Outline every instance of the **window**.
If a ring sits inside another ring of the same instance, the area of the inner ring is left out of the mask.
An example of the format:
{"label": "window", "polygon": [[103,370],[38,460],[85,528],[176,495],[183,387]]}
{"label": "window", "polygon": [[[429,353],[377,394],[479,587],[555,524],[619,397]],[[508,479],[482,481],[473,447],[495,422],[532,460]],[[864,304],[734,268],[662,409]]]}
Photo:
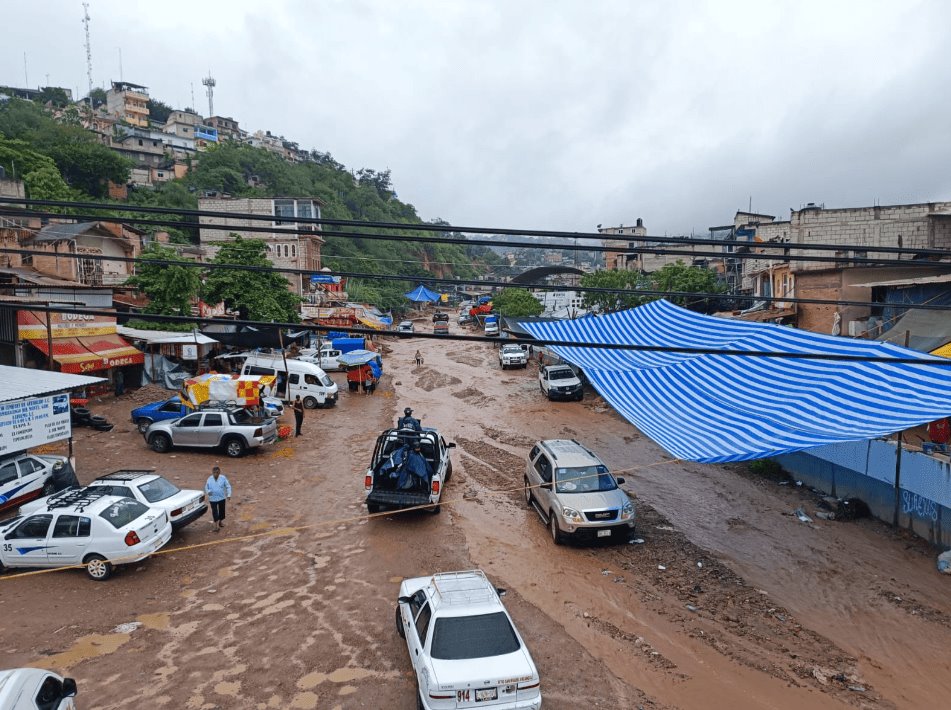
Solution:
{"label": "window", "polygon": [[194,428],[199,426],[202,414],[194,414],[186,417],[178,422],[176,426],[186,428]]}
{"label": "window", "polygon": [[268,368],[253,366],[245,366],[243,374],[247,375],[270,376],[275,376],[277,371],[273,368]]}
{"label": "window", "polygon": [[115,528],[119,529],[129,524],[147,512],[149,508],[141,503],[132,499],[126,498],[114,503],[101,512],[100,516]]}
{"label": "window", "polygon": [[304,377],[305,383],[309,385],[316,385],[320,384],[318,379],[315,375],[307,374]]}
{"label": "window", "polygon": [[138,139],[138,144],[139,146],[143,146],[143,141],[142,139]]}
{"label": "window", "polygon": [[120,485],[105,485],[101,486],[96,486],[95,489],[100,490],[107,494],[116,496],[134,498],[133,492],[128,486]]}
{"label": "window", "polygon": [[617,488],[615,481],[604,465],[587,466],[568,468],[557,468],[556,492],[561,493],[579,493],[611,491]]}
{"label": "window", "polygon": [[314,218],[314,206],[312,202],[308,200],[301,200],[297,202],[297,216],[301,218]]}
{"label": "window", "polygon": [[295,217],[295,207],[294,200],[284,199],[274,199],[274,206],[275,224],[283,224],[282,218],[291,218]]}
{"label": "window", "polygon": [[299,384],[299,375],[295,373],[294,373],[290,375],[289,379],[289,383],[293,385],[295,385]]}
{"label": "window", "polygon": [[291,256],[296,259],[297,255],[296,245],[291,245]]}
{"label": "window", "polygon": [[552,478],[552,467],[550,461],[543,454],[538,460],[535,465],[536,470],[544,482],[551,482]]}
{"label": "window", "polygon": [[206,414],[204,421],[204,426],[222,426],[223,420],[221,414]]}
{"label": "window", "polygon": [[35,700],[36,707],[40,710],[54,710],[59,707],[63,692],[63,685],[61,681],[53,676],[47,676],[43,681],[37,694]]}
{"label": "window", "polygon": [[163,405],[160,409],[161,412],[174,412],[176,413],[181,411],[182,406],[180,402],[176,400],[170,400]]}
{"label": "window", "polygon": [[506,614],[501,612],[480,615],[456,617],[443,617],[436,620],[431,648],[431,656],[436,659],[457,660],[489,657],[515,653],[520,647],[519,640]]}
{"label": "window", "polygon": [[62,515],[56,521],[52,537],[55,538],[86,537],[90,536],[91,526],[91,518],[72,515]]}
{"label": "window", "polygon": [[16,464],[15,462],[10,462],[0,467],[0,485],[4,485],[16,481],[19,477]]}
{"label": "window", "polygon": [[284,257],[287,258],[289,257],[289,247],[286,243],[284,246]]}
{"label": "window", "polygon": [[23,521],[13,532],[8,535],[6,539],[22,539],[45,538],[52,521],[52,515],[48,514],[43,514],[30,517]]}
{"label": "window", "polygon": [[421,643],[425,645],[426,636],[431,618],[432,614],[430,605],[426,603],[421,608],[416,618],[415,625]]}
{"label": "window", "polygon": [[32,458],[29,457],[18,460],[21,475],[26,476],[37,471],[44,470],[44,465]]}
{"label": "window", "polygon": [[[148,502],[153,503],[166,499],[176,494],[181,491],[174,484],[163,478],[158,478],[138,486],[139,490]],[[220,425],[221,415],[213,415],[218,418]]]}

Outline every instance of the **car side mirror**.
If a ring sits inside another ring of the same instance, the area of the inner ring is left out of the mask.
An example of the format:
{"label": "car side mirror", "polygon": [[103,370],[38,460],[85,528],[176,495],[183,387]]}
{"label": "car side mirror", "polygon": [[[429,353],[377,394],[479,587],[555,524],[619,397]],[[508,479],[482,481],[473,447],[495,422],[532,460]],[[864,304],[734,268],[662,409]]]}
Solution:
{"label": "car side mirror", "polygon": [[618,485],[623,485],[625,482],[625,478],[621,477],[617,477],[617,479],[616,480]]}
{"label": "car side mirror", "polygon": [[64,678],[62,688],[62,693],[61,697],[64,698],[74,697],[78,694],[77,682],[72,678]]}
{"label": "car side mirror", "polygon": [[552,490],[552,483],[550,482],[543,482],[540,487],[543,489],[550,491]]}
{"label": "car side mirror", "polygon": [[452,442],[446,444],[447,448],[456,448],[456,443]]}
{"label": "car side mirror", "polygon": [[412,597],[408,596],[402,596],[398,597],[398,603],[407,604],[411,601]]}
{"label": "car side mirror", "polygon": [[507,591],[505,588],[496,587],[496,591],[499,597],[502,597],[506,595]]}

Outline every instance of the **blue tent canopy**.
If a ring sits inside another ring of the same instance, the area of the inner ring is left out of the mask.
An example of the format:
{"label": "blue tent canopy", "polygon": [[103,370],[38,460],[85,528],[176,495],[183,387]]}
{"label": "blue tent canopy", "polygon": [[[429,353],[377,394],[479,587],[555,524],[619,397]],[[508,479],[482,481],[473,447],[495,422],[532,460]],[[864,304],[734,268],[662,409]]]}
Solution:
{"label": "blue tent canopy", "polygon": [[427,288],[423,284],[419,284],[415,290],[405,294],[405,297],[414,302],[436,302],[440,300],[441,295]]}
{"label": "blue tent canopy", "polygon": [[[552,350],[567,361],[582,368],[593,386],[619,413],[678,458],[703,462],[739,461],[781,454],[822,445],[882,436],[951,415],[951,366],[768,357],[753,357],[554,346]],[[847,339],[780,326],[700,315],[662,300],[603,317],[551,322],[522,322],[522,326],[539,339],[597,343],[894,358],[936,359],[914,351],[889,344]]]}

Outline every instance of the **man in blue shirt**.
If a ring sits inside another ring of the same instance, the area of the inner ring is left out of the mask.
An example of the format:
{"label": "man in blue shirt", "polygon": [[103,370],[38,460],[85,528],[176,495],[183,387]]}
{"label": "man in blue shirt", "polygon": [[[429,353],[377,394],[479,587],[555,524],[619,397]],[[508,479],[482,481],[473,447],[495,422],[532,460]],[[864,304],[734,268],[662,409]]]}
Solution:
{"label": "man in blue shirt", "polygon": [[205,491],[212,511],[213,523],[217,532],[223,525],[225,514],[226,500],[230,498],[232,494],[232,488],[230,483],[226,477],[222,475],[219,467],[215,466],[212,471],[212,475],[207,479],[205,486]]}

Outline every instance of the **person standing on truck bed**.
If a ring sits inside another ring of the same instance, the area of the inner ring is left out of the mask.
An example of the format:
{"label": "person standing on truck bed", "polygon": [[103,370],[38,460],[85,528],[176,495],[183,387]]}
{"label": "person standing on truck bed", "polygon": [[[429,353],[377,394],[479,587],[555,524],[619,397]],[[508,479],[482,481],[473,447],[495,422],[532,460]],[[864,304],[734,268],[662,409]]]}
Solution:
{"label": "person standing on truck bed", "polygon": [[412,416],[413,410],[407,406],[404,410],[404,416],[398,420],[398,428],[407,428],[415,430],[417,432],[421,432],[421,422]]}

